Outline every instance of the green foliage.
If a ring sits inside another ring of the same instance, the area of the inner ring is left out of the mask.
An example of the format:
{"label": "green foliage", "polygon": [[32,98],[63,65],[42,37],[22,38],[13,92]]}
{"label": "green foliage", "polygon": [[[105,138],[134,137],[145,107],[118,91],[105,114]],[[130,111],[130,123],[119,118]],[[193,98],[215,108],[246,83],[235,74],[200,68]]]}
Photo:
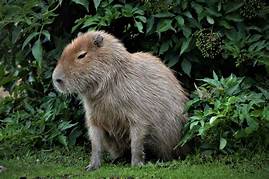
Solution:
{"label": "green foliage", "polygon": [[[63,47],[66,39],[59,39],[51,32],[51,28],[56,16],[55,11],[60,5],[60,2],[54,1],[50,1],[48,4],[42,1],[32,1],[1,2],[1,7],[4,11],[1,11],[0,30],[1,28],[0,38],[2,42],[0,46],[2,53],[0,71],[0,86],[4,86],[9,92],[8,96],[2,100],[0,98],[0,140],[1,144],[0,149],[1,156],[10,154],[21,147],[48,147],[60,144],[66,147],[75,144],[78,137],[85,133],[78,123],[82,116],[82,111],[77,111],[77,107],[73,107],[70,100],[58,95],[53,88],[51,81],[51,74],[57,58]],[[54,45],[58,47],[55,50]]]}
{"label": "green foliage", "polygon": [[192,94],[192,99],[188,102],[186,107],[190,117],[185,127],[186,132],[184,137],[181,142],[182,145],[193,138],[197,137],[201,138],[202,148],[206,150],[227,152],[231,152],[243,146],[246,146],[254,148],[258,146],[266,149],[269,145],[269,139],[268,135],[269,129],[269,92],[260,87],[250,83],[241,78],[231,75],[226,78],[218,78],[214,72],[213,79],[207,78],[202,79],[203,84],[197,88]]}
{"label": "green foliage", "polygon": [[[82,108],[76,97],[67,98],[56,93],[51,82],[51,75],[64,46],[81,31],[85,32],[89,30],[104,30],[120,38],[130,52],[141,51],[149,51],[161,57],[166,65],[172,68],[179,75],[186,87],[192,90],[194,87],[192,82],[198,78],[204,78],[214,70],[223,75],[227,75],[232,72],[241,76],[245,76],[254,80],[265,81],[269,70],[269,30],[268,3],[259,0],[248,3],[251,1],[227,0],[147,0],[143,1],[119,0],[71,0],[67,1],[57,0],[32,0],[26,1],[22,0],[0,1],[0,90],[2,86],[9,92],[9,96],[0,101],[0,154],[22,146],[41,147],[45,148],[60,144],[66,147],[75,144],[81,140],[83,144],[85,134]],[[249,115],[256,115],[259,126],[259,120],[268,113],[261,110],[258,105],[262,106],[265,102],[254,104],[255,112],[250,109]],[[260,92],[240,87],[237,98],[245,93],[254,99],[259,98]],[[234,132],[230,131],[218,139],[221,144],[221,148],[226,149],[232,139],[228,138]],[[223,103],[227,103],[227,99],[220,95],[214,95],[215,99],[223,100]],[[230,106],[239,105],[239,99]],[[242,104],[250,105],[248,101],[241,101]],[[221,104],[219,108],[224,108]],[[268,85],[264,90],[268,89]],[[231,113],[235,112],[231,109]]]}
{"label": "green foliage", "polygon": [[[231,56],[237,61],[235,62],[236,66],[238,66],[242,65],[244,63],[252,63],[254,66],[256,63],[265,64],[268,69],[269,62],[269,55],[266,49],[267,49],[269,44],[268,39],[268,37],[264,33],[264,29],[258,29],[257,28],[257,33],[250,34],[249,31],[244,31],[242,28],[242,32],[238,31],[232,30],[226,34],[227,38],[224,47],[226,57],[227,56]],[[258,33],[259,30],[260,33]]]}

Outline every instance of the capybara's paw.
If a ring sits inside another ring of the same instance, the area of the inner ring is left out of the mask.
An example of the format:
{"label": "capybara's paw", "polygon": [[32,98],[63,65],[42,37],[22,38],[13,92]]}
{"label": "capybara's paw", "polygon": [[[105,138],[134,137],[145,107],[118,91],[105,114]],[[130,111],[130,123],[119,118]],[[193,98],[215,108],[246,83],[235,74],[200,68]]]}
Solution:
{"label": "capybara's paw", "polygon": [[0,166],[0,173],[6,170],[6,168],[2,166]]}
{"label": "capybara's paw", "polygon": [[100,168],[101,165],[100,162],[93,162],[91,163],[87,166],[85,168],[86,171],[92,171],[97,169]]}
{"label": "capybara's paw", "polygon": [[131,165],[134,166],[143,166],[144,165],[144,161],[142,160],[132,160]]}

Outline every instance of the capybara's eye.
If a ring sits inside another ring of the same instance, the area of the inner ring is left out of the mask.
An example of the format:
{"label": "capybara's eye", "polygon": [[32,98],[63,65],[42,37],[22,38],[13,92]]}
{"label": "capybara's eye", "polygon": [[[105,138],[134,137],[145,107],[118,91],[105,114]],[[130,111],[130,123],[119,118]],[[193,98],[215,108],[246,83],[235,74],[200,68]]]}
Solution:
{"label": "capybara's eye", "polygon": [[86,56],[87,52],[84,52],[82,53],[76,58],[80,59],[84,58]]}

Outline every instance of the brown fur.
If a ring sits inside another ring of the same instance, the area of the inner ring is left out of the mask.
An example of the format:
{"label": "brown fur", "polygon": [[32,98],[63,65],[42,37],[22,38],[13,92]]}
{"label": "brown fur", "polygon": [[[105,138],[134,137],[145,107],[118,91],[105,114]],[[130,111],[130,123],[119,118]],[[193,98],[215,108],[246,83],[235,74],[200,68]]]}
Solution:
{"label": "brown fur", "polygon": [[[86,114],[86,121],[92,145],[92,153],[91,162],[86,169],[92,170],[101,166],[101,154],[104,150],[109,152],[113,158],[120,157],[126,150],[131,149],[132,159],[131,161],[132,165],[141,165],[144,161],[144,148],[146,148],[159,159],[169,160],[180,153],[173,149],[177,144],[181,137],[181,128],[186,119],[182,112],[187,98],[183,89],[171,71],[156,57],[148,53],[129,53],[121,43],[113,36],[101,31],[89,32],[79,36],[65,48],[55,69],[53,75],[53,80],[55,85],[58,90],[64,93],[78,93],[82,98]],[[77,59],[83,53],[85,57]],[[60,83],[56,82],[60,78]]]}

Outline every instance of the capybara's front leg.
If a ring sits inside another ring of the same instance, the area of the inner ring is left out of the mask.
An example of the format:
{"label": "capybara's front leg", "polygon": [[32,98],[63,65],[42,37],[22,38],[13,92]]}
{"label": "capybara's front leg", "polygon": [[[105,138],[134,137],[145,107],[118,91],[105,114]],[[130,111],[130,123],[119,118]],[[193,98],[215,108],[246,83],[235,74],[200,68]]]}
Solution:
{"label": "capybara's front leg", "polygon": [[124,152],[124,148],[119,147],[119,145],[117,145],[117,143],[115,139],[111,137],[108,137],[106,134],[104,137],[103,143],[104,151],[108,152],[109,153],[113,163],[115,161],[122,156]]}
{"label": "capybara's front leg", "polygon": [[137,126],[131,126],[130,129],[131,147],[131,156],[132,154],[131,161],[131,165],[134,166],[140,166],[144,164],[144,144],[145,130],[140,128]]}
{"label": "capybara's front leg", "polygon": [[94,125],[90,125],[89,130],[89,134],[91,142],[92,149],[91,156],[91,161],[89,165],[87,167],[86,165],[86,170],[89,171],[91,171],[100,168],[101,164],[102,154],[102,142],[104,135],[104,130]]}

